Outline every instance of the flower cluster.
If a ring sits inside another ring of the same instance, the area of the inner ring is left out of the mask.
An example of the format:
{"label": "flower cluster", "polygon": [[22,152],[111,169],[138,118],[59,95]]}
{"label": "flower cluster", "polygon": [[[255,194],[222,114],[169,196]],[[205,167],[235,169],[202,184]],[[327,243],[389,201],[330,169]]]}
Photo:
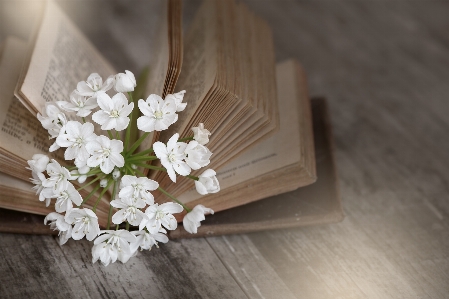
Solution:
{"label": "flower cluster", "polygon": [[[79,240],[85,238],[94,242],[92,250],[93,262],[100,260],[105,266],[116,261],[126,262],[139,250],[149,250],[160,243],[168,242],[167,231],[177,229],[177,220],[173,214],[187,212],[183,219],[183,226],[189,233],[196,233],[205,214],[213,214],[213,210],[200,205],[190,209],[162,188],[159,183],[146,177],[145,171],[166,171],[171,181],[176,182],[177,175],[185,176],[193,180],[197,191],[202,195],[219,191],[220,187],[214,170],[207,169],[197,177],[190,173],[209,164],[212,153],[206,146],[211,133],[201,124],[192,128],[193,136],[180,139],[179,134],[174,134],[166,144],[158,141],[148,148],[135,152],[151,132],[165,130],[178,120],[178,113],[183,111],[188,103],[183,103],[184,91],[167,95],[164,99],[152,93],[146,100],[133,101],[133,93],[137,80],[129,70],[109,77],[104,82],[99,74],[93,73],[84,81],[79,82],[66,101],[47,103],[42,114],[37,115],[43,127],[48,131],[50,139],[55,139],[48,151],[64,150],[64,160],[73,162],[73,166],[63,165],[45,155],[36,154],[28,162],[32,175],[31,181],[40,201],[44,201],[47,207],[54,201],[55,212],[49,213],[44,221],[51,229],[59,231],[59,239],[61,246],[70,239]],[[101,231],[96,210],[102,198],[108,199],[110,206],[106,229]],[[151,192],[158,190],[172,200],[161,204],[156,202]],[[133,127],[143,132],[137,140],[131,139]],[[158,159],[162,167],[152,165]],[[116,230],[110,229],[113,223]]]}

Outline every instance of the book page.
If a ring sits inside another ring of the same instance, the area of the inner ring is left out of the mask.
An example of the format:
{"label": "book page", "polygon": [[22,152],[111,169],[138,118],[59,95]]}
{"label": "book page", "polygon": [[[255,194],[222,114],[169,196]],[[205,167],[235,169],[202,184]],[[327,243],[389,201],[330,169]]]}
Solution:
{"label": "book page", "polygon": [[[0,58],[0,112],[0,145],[1,149],[19,157],[25,160],[31,159],[32,155],[37,153],[48,154],[48,149],[54,140],[49,140],[47,131],[41,127],[40,123],[14,96],[14,88],[19,75],[23,60],[26,54],[26,42],[12,37],[10,37],[6,40],[3,52]],[[56,157],[53,153],[52,157]]]}
{"label": "book page", "polygon": [[48,1],[44,10],[44,15],[33,46],[31,58],[20,92],[28,103],[24,106],[31,106],[32,112],[34,114],[41,112],[46,102],[52,102],[68,99],[71,92],[75,89],[78,82],[86,79],[91,73],[95,72],[100,74],[104,80],[109,76],[115,74],[112,67],[101,55],[87,39],[53,1]]}
{"label": "book page", "polygon": [[[298,79],[295,73],[295,65],[294,61],[288,61],[277,65],[276,73],[280,119],[280,127],[277,133],[246,152],[226,165],[217,173],[217,177],[220,183],[221,189],[225,189],[257,177],[299,162],[301,158],[300,147],[300,131],[299,126],[300,120],[298,114],[298,101],[301,94],[298,85]],[[202,196],[194,188],[189,191],[179,196],[178,199],[185,203],[198,199]]]}

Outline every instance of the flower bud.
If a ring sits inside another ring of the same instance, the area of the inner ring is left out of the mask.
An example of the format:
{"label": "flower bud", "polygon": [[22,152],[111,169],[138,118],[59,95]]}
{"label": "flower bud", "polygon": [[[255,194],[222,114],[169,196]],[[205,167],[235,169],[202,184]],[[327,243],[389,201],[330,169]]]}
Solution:
{"label": "flower bud", "polygon": [[72,176],[74,179],[77,178],[77,181],[81,184],[85,182],[87,178],[87,176],[86,174],[90,171],[90,167],[88,166],[84,166],[77,169],[78,170],[73,170],[70,172]]}
{"label": "flower bud", "polygon": [[165,99],[166,100],[170,98],[171,98],[175,101],[176,107],[176,112],[180,112],[184,110],[187,104],[188,103],[182,103],[184,96],[184,95],[186,92],[187,91],[183,90],[179,92],[174,94],[168,94]]}
{"label": "flower bud", "polygon": [[115,168],[112,174],[113,179],[116,180],[121,176],[121,173],[119,169],[117,168]]}
{"label": "flower bud", "polygon": [[127,70],[126,69],[125,73],[120,73],[115,76],[115,81],[114,88],[117,92],[121,92],[124,93],[133,91],[136,86],[136,81],[135,77],[133,73]]}
{"label": "flower bud", "polygon": [[199,144],[204,145],[208,143],[209,141],[209,135],[211,135],[211,134],[208,130],[204,128],[204,124],[202,123],[200,123],[198,127],[193,127],[192,130],[194,132],[194,136],[193,139],[197,141]]}
{"label": "flower bud", "polygon": [[30,167],[31,170],[37,173],[41,173],[46,170],[46,168],[49,162],[49,157],[45,155],[41,154],[36,154],[32,156],[32,160],[28,160],[27,162]]}
{"label": "flower bud", "polygon": [[201,221],[205,220],[205,219],[204,215],[207,213],[214,214],[213,210],[202,205],[198,205],[194,207],[192,211],[185,215],[183,219],[183,226],[186,231],[192,234],[197,232],[197,228],[201,225]]}
{"label": "flower bud", "polygon": [[215,193],[219,191],[220,189],[219,183],[217,178],[216,177],[216,173],[215,171],[211,169],[207,169],[200,175],[199,176],[199,180],[195,182],[195,187],[199,194],[204,195],[210,193]]}
{"label": "flower bud", "polygon": [[102,179],[100,182],[100,187],[105,188],[107,186],[108,182],[108,180],[106,179]]}

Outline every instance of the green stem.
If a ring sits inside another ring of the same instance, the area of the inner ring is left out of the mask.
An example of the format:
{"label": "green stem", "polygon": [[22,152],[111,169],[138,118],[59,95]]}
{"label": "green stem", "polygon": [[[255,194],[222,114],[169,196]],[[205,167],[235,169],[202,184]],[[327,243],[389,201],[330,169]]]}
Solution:
{"label": "green stem", "polygon": [[108,217],[107,228],[108,231],[110,229],[110,225],[112,213],[113,208],[111,204],[109,207]]}
{"label": "green stem", "polygon": [[178,142],[182,142],[192,140],[194,139],[194,136],[190,136],[192,137],[186,137],[178,140]]}
{"label": "green stem", "polygon": [[189,175],[185,176],[187,177],[194,180],[198,181],[199,179],[200,178],[195,176]]}
{"label": "green stem", "polygon": [[109,137],[111,140],[114,139],[112,132],[110,130],[106,131],[108,132]]}
{"label": "green stem", "polygon": [[[110,225],[112,213],[112,208],[113,208],[111,204],[110,206],[108,215],[107,230],[111,229],[110,228]],[[117,181],[114,181],[112,197],[112,200],[114,200],[116,195],[117,191],[118,184]]]}
{"label": "green stem", "polygon": [[134,172],[143,177],[146,177],[146,175],[141,172],[141,171],[137,169],[133,171],[136,171]]}
{"label": "green stem", "polygon": [[98,177],[91,181],[87,184],[77,189],[77,191],[79,191],[94,183],[95,182],[104,177],[105,176],[98,176]]}
{"label": "green stem", "polygon": [[90,198],[100,187],[100,185],[97,185],[87,196],[83,201],[80,206],[87,202]]}
{"label": "green stem", "polygon": [[126,222],[126,230],[130,231],[129,230],[130,226],[129,222]]}
{"label": "green stem", "polygon": [[102,172],[99,168],[95,168],[97,169],[92,170],[85,174],[80,174],[80,176],[82,175],[91,176],[99,173],[103,173]]}
{"label": "green stem", "polygon": [[132,146],[126,155],[126,157],[129,157],[138,147],[143,141],[146,137],[147,138],[150,133],[151,132],[145,132]]}
{"label": "green stem", "polygon": [[131,157],[126,159],[126,162],[132,162],[136,161],[134,162],[145,161],[155,160],[158,158],[155,156],[142,156],[140,157]]}
{"label": "green stem", "polygon": [[183,203],[178,200],[173,196],[166,191],[162,188],[159,185],[158,190],[159,190],[163,193],[169,197],[174,201],[182,206],[183,206],[184,209],[188,212],[192,211],[190,210],[192,209],[187,208]]}
{"label": "green stem", "polygon": [[116,138],[117,140],[121,140],[120,136],[118,131],[116,131]]}
{"label": "green stem", "polygon": [[82,117],[83,123],[86,123],[85,117]]}
{"label": "green stem", "polygon": [[149,169],[158,170],[166,172],[166,169],[162,167],[158,167],[156,166],[150,165],[139,163],[134,163],[136,166]]}
{"label": "green stem", "polygon": [[98,205],[101,199],[106,192],[114,181],[115,180],[110,179],[108,182],[107,186],[103,189],[98,198],[92,210],[94,212],[95,212]]}
{"label": "green stem", "polygon": [[144,151],[140,152],[130,156],[130,158],[136,157],[149,154],[153,152],[153,149],[151,148],[149,149],[148,149]]}
{"label": "green stem", "polygon": [[128,165],[130,164],[125,163],[125,167],[129,172],[131,175],[135,175],[135,173],[134,169],[130,168],[132,167]]}

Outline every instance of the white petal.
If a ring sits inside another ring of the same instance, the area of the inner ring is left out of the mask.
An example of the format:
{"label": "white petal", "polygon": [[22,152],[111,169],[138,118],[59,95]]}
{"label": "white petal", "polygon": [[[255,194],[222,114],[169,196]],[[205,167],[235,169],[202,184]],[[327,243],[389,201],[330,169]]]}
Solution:
{"label": "white petal", "polygon": [[120,117],[116,119],[116,123],[115,130],[117,131],[121,131],[127,128],[130,121],[130,118],[126,117]]}
{"label": "white petal", "polygon": [[115,213],[112,218],[112,222],[115,224],[120,224],[124,221],[126,220],[124,216],[126,212],[126,210],[122,209]]}
{"label": "white petal", "polygon": [[100,110],[96,112],[92,115],[92,120],[101,125],[107,122],[110,118],[110,116],[102,110]]}
{"label": "white petal", "polygon": [[175,213],[179,213],[183,211],[183,207],[180,204],[172,202],[166,202],[168,203],[164,203],[159,206],[161,210],[162,210],[166,213],[170,213],[171,214]]}
{"label": "white petal", "polygon": [[115,166],[119,167],[119,168],[124,166],[124,159],[122,155],[120,154],[113,153],[110,155],[110,159]]}
{"label": "white petal", "polygon": [[137,126],[139,130],[146,132],[151,132],[155,130],[155,125],[156,121],[153,117],[147,116],[140,116],[137,120]]}
{"label": "white petal", "polygon": [[153,144],[153,150],[156,156],[160,159],[167,156],[167,148],[164,143],[158,141]]}
{"label": "white petal", "polygon": [[183,176],[186,176],[190,174],[191,170],[191,168],[184,162],[178,162],[180,163],[171,164],[173,165],[173,169],[179,174]]}
{"label": "white petal", "polygon": [[104,92],[100,91],[98,92],[97,93],[97,102],[99,106],[101,109],[109,112],[114,109],[114,104],[113,100],[109,97],[109,95]]}

